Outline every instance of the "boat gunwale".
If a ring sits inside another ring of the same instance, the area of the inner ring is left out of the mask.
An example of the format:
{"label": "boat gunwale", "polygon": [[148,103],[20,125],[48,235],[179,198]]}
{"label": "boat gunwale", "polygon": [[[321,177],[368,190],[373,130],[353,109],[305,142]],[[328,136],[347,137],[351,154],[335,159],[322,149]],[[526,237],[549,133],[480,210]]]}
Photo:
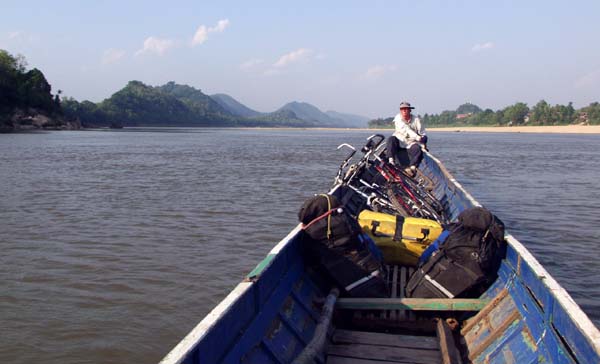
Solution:
{"label": "boat gunwale", "polygon": [[[535,275],[535,276],[555,299],[558,304],[564,309],[565,313],[588,341],[597,353],[600,353],[600,331],[593,323],[571,296],[552,276],[541,264],[529,250],[507,230],[505,232],[505,238],[507,242],[515,251],[522,261],[526,263]],[[469,193],[462,186],[438,159],[426,151],[427,156],[434,160],[448,180],[456,185],[475,206],[483,206]]]}
{"label": "boat gunwale", "polygon": [[181,363],[203,338],[232,307],[234,302],[251,288],[254,282],[248,281],[242,281],[235,286],[233,290],[196,325],[158,364],[177,364]]}
{"label": "boat gunwale", "polygon": [[[220,302],[158,363],[161,364],[180,364],[196,346],[210,331],[217,323],[220,319],[226,315],[236,301],[248,291],[256,282],[251,279],[246,279],[236,285],[230,293]],[[252,272],[258,277],[274,260],[268,257],[277,255],[298,233],[301,229],[301,224],[298,224],[290,233],[275,245],[268,254],[257,266]],[[261,266],[261,263],[268,260],[268,264]]]}

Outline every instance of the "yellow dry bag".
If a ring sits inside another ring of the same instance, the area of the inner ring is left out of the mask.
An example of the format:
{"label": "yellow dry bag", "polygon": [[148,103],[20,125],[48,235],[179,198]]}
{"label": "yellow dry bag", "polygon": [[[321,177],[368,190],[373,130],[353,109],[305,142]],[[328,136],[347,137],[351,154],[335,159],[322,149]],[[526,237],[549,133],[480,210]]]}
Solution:
{"label": "yellow dry bag", "polygon": [[427,219],[407,217],[375,212],[367,210],[363,210],[358,217],[358,221],[362,229],[372,238],[383,254],[385,263],[390,264],[398,264],[406,266],[416,266],[420,256],[427,247],[442,233],[443,229],[441,225],[435,221]]}

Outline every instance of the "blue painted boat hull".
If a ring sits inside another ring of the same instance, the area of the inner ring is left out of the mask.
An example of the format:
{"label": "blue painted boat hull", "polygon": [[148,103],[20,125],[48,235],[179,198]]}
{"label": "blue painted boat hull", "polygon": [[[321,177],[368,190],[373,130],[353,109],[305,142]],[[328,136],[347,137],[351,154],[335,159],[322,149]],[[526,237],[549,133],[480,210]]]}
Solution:
{"label": "blue painted boat hull", "polygon": [[[246,278],[163,359],[162,364],[185,363],[291,363],[311,341],[320,316],[323,302],[330,288],[306,268],[302,256],[298,236],[300,229],[297,225]],[[539,362],[558,363],[600,363],[600,333],[563,288],[552,278],[522,244],[507,233],[508,251],[499,271],[498,279],[481,297],[491,301],[482,310],[462,322],[461,337],[462,355],[473,363],[535,363]],[[463,209],[479,205],[459,184],[437,159],[427,153],[422,164],[422,171],[437,184],[433,193],[443,204],[450,218],[454,220]],[[324,363],[332,360],[323,353],[314,361]]]}

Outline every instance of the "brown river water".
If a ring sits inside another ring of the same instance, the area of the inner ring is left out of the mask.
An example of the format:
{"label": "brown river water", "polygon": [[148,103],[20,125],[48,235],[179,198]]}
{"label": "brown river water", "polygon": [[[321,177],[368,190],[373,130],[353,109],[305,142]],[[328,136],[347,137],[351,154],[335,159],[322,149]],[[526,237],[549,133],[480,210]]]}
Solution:
{"label": "brown river water", "polygon": [[[198,129],[126,129],[117,131],[88,131],[0,134],[0,363],[156,363],[194,327],[296,224],[298,210],[306,197],[328,190],[344,153],[335,150],[343,141],[361,147],[369,131]],[[430,132],[430,149],[477,200],[489,208],[505,222],[507,229],[529,249],[560,284],[564,286],[595,323],[600,323],[600,217],[598,180],[600,176],[600,135],[501,134]]]}

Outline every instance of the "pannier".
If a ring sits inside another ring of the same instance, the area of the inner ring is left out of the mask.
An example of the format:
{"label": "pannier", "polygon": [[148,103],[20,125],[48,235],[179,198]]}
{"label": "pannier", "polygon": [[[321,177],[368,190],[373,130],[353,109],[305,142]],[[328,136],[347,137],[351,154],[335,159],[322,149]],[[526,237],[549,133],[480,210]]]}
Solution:
{"label": "pannier", "polygon": [[437,251],[433,252],[429,258],[416,269],[406,286],[406,297],[429,298],[470,298],[479,297],[491,284],[497,278],[497,271],[503,258],[506,254],[506,242],[504,238],[504,224],[489,211],[481,207],[475,207],[463,211],[458,217],[458,222],[449,227],[449,234]]}
{"label": "pannier", "polygon": [[303,225],[302,243],[306,258],[311,266],[322,273],[346,295],[354,297],[389,297],[382,266],[381,253],[369,237],[363,233],[355,220],[345,211],[336,197],[323,194],[314,197],[306,201],[299,212],[299,218]]}

